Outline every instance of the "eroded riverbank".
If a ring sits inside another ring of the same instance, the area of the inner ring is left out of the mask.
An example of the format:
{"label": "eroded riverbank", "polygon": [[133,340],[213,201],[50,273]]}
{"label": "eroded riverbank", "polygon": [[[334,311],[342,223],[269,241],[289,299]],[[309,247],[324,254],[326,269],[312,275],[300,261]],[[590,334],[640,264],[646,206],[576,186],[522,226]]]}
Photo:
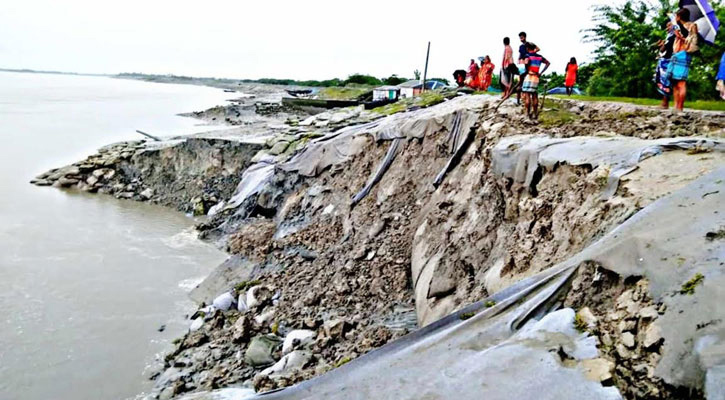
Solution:
{"label": "eroded riverbank", "polygon": [[[624,105],[551,102],[539,125],[525,121],[511,103],[494,112],[497,99],[484,96],[454,96],[440,104],[396,114],[348,108],[304,118],[286,116],[283,124],[269,127],[269,134],[245,167],[235,169],[236,190],[203,206],[210,219],[199,227],[205,237],[216,240],[234,255],[192,292],[195,299],[205,302],[194,318],[189,332],[166,359],[166,370],[157,377],[154,397],[167,398],[224,387],[253,387],[259,391],[288,386],[318,375],[322,377],[272,396],[281,398],[336,397],[346,385],[361,385],[360,398],[376,385],[366,386],[365,364],[390,369],[390,380],[400,376],[392,365],[402,362],[422,368],[416,376],[433,378],[432,371],[457,368],[457,361],[434,350],[451,342],[466,350],[510,352],[496,346],[524,335],[529,347],[516,348],[534,357],[542,356],[532,349],[564,346],[559,352],[545,352],[553,387],[547,392],[527,386],[520,387],[550,398],[577,398],[573,394],[607,398],[675,398],[705,395],[705,379],[684,379],[669,372],[675,358],[689,359],[693,340],[718,333],[717,327],[683,336],[661,330],[656,320],[678,318],[667,310],[691,307],[673,292],[697,273],[706,274],[706,286],[716,279],[689,250],[660,252],[678,273],[659,277],[633,254],[613,266],[591,247],[616,231],[640,215],[656,214],[659,203],[694,184],[723,168],[725,115],[702,113],[673,114]],[[682,231],[690,248],[722,254],[722,244],[698,231]],[[564,285],[536,284],[547,289],[541,302],[530,298],[526,283],[561,273]],[[720,191],[706,193],[692,218],[703,217]],[[585,341],[584,353],[551,339],[550,335]],[[436,387],[478,385],[475,379],[459,380],[454,373]],[[718,235],[721,217],[691,224]],[[134,164],[156,145],[141,142],[128,159]],[[558,373],[567,374],[575,392],[561,391]],[[666,247],[664,235],[642,244],[643,249]],[[414,387],[399,386],[392,393],[420,398]],[[119,183],[132,184],[134,175],[116,167]],[[693,375],[709,373],[710,364],[689,364]],[[82,189],[90,176],[62,175]],[[449,342],[433,340],[436,330],[450,328]],[[426,366],[414,361],[418,352],[439,364]],[[147,189],[162,194],[164,181],[153,181]],[[522,298],[535,303],[535,308],[513,307]],[[483,337],[469,344],[470,335],[456,336],[458,330]],[[176,168],[177,181],[185,181],[185,168]],[[673,356],[672,347],[685,349],[685,355]],[[478,377],[493,373],[482,364]],[[388,354],[409,354],[403,359],[388,358]],[[200,180],[213,182],[217,171]],[[428,337],[431,347],[417,347]],[[547,333],[530,336],[532,328]],[[388,343],[380,351],[359,357]],[[543,321],[558,321],[558,328]],[[515,371],[506,379],[516,381]]]}

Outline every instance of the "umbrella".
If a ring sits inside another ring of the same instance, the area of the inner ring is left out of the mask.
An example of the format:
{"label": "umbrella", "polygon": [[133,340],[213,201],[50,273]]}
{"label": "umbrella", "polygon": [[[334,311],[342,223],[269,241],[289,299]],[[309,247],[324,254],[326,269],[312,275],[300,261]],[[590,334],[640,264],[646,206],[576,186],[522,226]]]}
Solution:
{"label": "umbrella", "polygon": [[698,26],[699,34],[705,42],[712,44],[714,43],[717,32],[720,26],[720,23],[715,14],[715,12],[708,2],[707,0],[680,0],[679,7],[689,9],[691,22],[695,22]]}

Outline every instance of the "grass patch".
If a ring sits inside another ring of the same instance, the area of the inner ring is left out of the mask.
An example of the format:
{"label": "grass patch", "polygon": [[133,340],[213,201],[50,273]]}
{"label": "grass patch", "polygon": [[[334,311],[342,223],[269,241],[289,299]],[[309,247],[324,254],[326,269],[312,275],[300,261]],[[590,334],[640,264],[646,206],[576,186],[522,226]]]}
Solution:
{"label": "grass patch", "polygon": [[372,91],[372,87],[364,86],[347,86],[343,87],[333,87],[321,88],[317,94],[317,97],[321,99],[332,100],[354,100],[368,92]]}
{"label": "grass patch", "polygon": [[544,108],[539,117],[540,124],[545,127],[558,127],[572,122],[580,118],[579,116],[568,110],[564,109],[564,105],[559,101],[548,99],[545,104]]}
{"label": "grass patch", "polygon": [[250,281],[243,281],[237,284],[234,288],[237,293],[240,293],[254,286],[261,284],[261,281],[257,280],[254,280]]}
{"label": "grass patch", "polygon": [[335,363],[334,368],[338,368],[348,363],[353,360],[349,357],[345,357]]}
{"label": "grass patch", "polygon": [[[645,106],[659,106],[661,103],[661,99],[639,98],[594,96],[580,95],[567,96],[563,95],[554,95],[554,97],[562,99],[570,99],[582,101],[606,101],[611,102],[626,103]],[[721,101],[707,100],[697,100],[693,101],[687,101],[685,104],[685,108],[689,109],[715,111],[725,111],[725,102]]]}
{"label": "grass patch", "polygon": [[488,301],[485,303],[485,307],[490,308],[494,307],[496,304],[496,302],[494,301]]}
{"label": "grass patch", "polygon": [[704,276],[700,273],[697,273],[694,277],[684,284],[682,286],[680,293],[682,294],[693,295],[695,292],[695,288],[701,284],[704,280]]}
{"label": "grass patch", "polygon": [[578,332],[583,333],[587,331],[588,325],[578,313],[575,316],[574,323],[574,327]]}
{"label": "grass patch", "polygon": [[429,91],[423,93],[420,95],[413,98],[408,98],[400,100],[397,102],[380,107],[375,108],[370,111],[387,116],[406,111],[408,109],[416,106],[426,108],[443,102],[447,97],[445,93],[437,91]]}
{"label": "grass patch", "polygon": [[459,316],[460,320],[464,321],[469,319],[475,316],[477,314],[474,312],[470,312],[468,313],[464,313]]}

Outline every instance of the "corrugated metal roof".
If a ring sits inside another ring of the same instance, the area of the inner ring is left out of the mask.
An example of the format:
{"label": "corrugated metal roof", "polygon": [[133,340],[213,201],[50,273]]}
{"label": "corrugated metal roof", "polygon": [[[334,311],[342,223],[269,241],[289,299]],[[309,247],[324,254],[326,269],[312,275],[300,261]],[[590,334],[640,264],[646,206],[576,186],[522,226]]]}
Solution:
{"label": "corrugated metal roof", "polygon": [[395,86],[382,86],[377,88],[376,88],[373,90],[380,91],[386,91],[395,90],[399,90],[399,87]]}
{"label": "corrugated metal roof", "polygon": [[422,87],[422,84],[420,80],[410,80],[408,81],[403,83],[397,86],[400,88],[413,88]]}

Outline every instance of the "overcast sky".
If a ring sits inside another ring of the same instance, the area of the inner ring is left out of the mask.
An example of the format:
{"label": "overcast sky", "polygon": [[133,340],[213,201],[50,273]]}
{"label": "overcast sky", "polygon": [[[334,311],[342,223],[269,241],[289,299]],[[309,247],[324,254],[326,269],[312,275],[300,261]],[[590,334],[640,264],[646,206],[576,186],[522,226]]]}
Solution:
{"label": "overcast sky", "polygon": [[511,36],[514,46],[518,45],[517,33],[524,29],[551,62],[553,70],[562,72],[570,56],[585,61],[590,58],[593,45],[582,43],[580,31],[591,26],[592,6],[604,0],[407,1],[393,0],[342,1],[300,0],[231,1],[129,0],[118,2],[79,0],[24,0],[4,2],[0,16],[0,67],[100,73],[134,72],[239,78],[267,77],[305,79],[343,78],[355,72],[384,76],[392,74],[411,77],[415,69],[423,70],[427,41],[432,41],[429,76],[449,78],[455,69],[466,68],[471,58],[490,54],[498,69],[501,60],[503,36]]}

